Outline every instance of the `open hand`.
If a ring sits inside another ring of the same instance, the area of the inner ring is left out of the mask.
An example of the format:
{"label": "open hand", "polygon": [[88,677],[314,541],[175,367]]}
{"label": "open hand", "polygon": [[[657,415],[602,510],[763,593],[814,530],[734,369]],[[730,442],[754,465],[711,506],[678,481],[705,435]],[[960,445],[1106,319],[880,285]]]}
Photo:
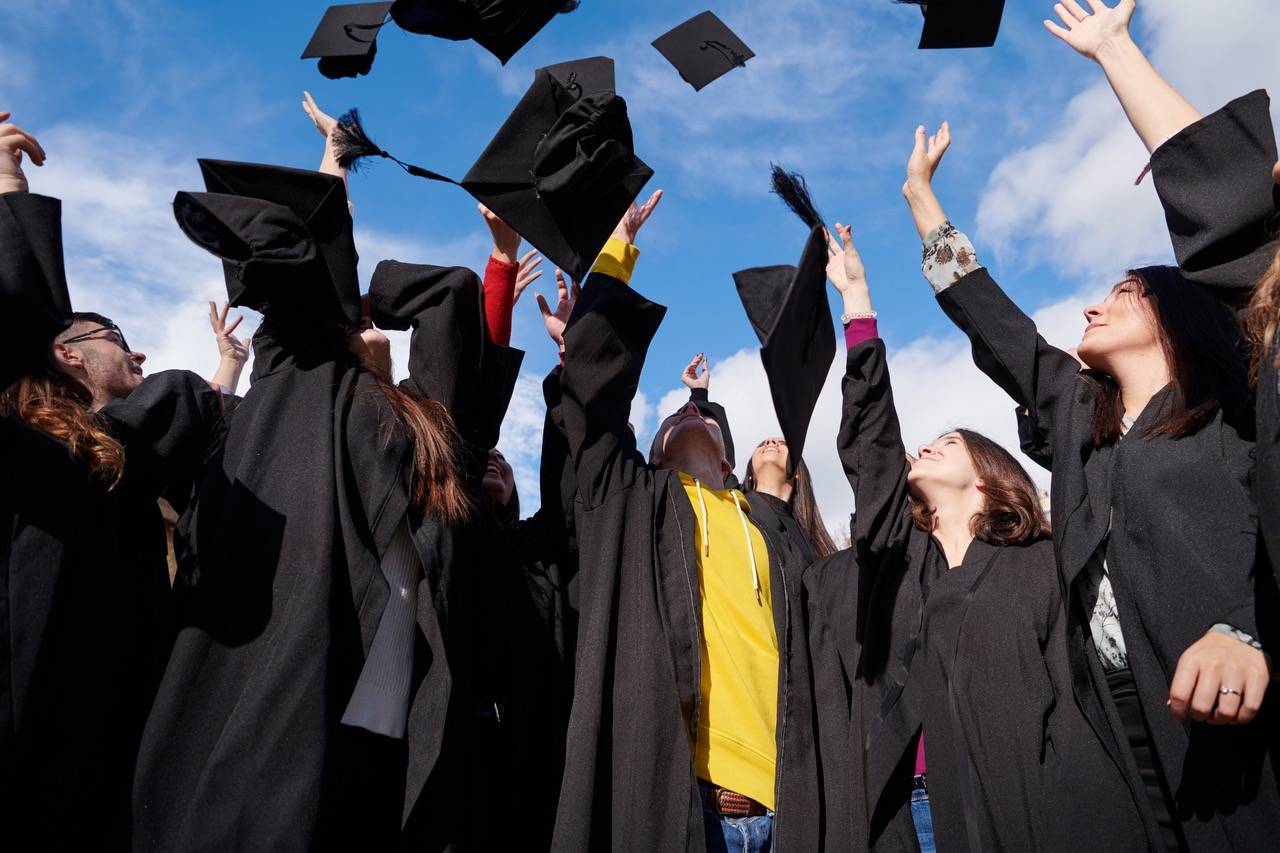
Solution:
{"label": "open hand", "polygon": [[1182,652],[1171,683],[1168,705],[1173,715],[1180,720],[1190,719],[1217,725],[1247,724],[1257,715],[1270,681],[1270,661],[1265,653],[1244,642],[1215,630],[1211,630]]}
{"label": "open hand", "polygon": [[[698,389],[708,390],[711,377],[709,364],[704,353],[699,353],[692,360],[682,373],[681,377],[683,384],[691,390]],[[698,373],[701,366],[702,372]]]}
{"label": "open hand", "polygon": [[645,224],[663,196],[663,190],[659,189],[655,191],[643,205],[637,205],[634,200],[614,230],[611,236],[623,240],[629,244],[634,245],[636,237],[641,227]]}
{"label": "open hand", "polygon": [[1063,0],[1054,6],[1055,11],[1065,26],[1061,26],[1050,20],[1043,21],[1046,29],[1085,57],[1096,60],[1101,52],[1108,46],[1129,37],[1129,25],[1136,8],[1136,0],[1120,0],[1113,8],[1098,0],[1085,0],[1092,11],[1086,12],[1077,0]]}
{"label": "open hand", "polygon": [[319,108],[310,92],[304,91],[302,105],[305,113],[312,121],[318,130],[327,140],[338,126],[337,121]]}
{"label": "open hand", "polygon": [[515,264],[521,243],[521,238],[515,231],[485,205],[480,203],[478,208],[492,235],[494,248],[491,254],[497,259],[505,263]]}
{"label": "open hand", "polygon": [[857,289],[867,290],[867,281],[864,266],[859,254],[852,240],[851,227],[836,223],[836,231],[840,238],[839,242],[827,231],[829,257],[826,271],[828,279],[842,296],[848,298]]}
{"label": "open hand", "polygon": [[37,168],[45,163],[45,152],[34,137],[8,121],[11,115],[10,111],[0,109],[0,193],[15,192],[24,192],[28,190],[28,183],[22,168],[22,162],[24,151]]}
{"label": "open hand", "polygon": [[221,359],[242,364],[248,360],[250,342],[249,338],[240,339],[235,337],[233,333],[243,320],[243,315],[238,316],[228,325],[229,302],[225,302],[219,313],[215,302],[209,301],[210,322]]}
{"label": "open hand", "polygon": [[557,304],[554,312],[550,309],[544,296],[540,293],[536,294],[537,302],[543,317],[546,330],[561,352],[565,351],[564,334],[575,303],[581,292],[580,286],[575,282],[570,290],[561,270],[555,269],[555,276],[557,287]]}
{"label": "open hand", "polygon": [[927,136],[923,125],[917,127],[915,133],[914,146],[907,165],[907,179],[902,190],[909,198],[913,191],[930,188],[934,174],[951,142],[949,122],[944,121],[935,135]]}
{"label": "open hand", "polygon": [[540,278],[543,273],[539,268],[544,258],[535,250],[531,250],[520,258],[514,288],[513,305],[518,302],[522,294],[530,284]]}

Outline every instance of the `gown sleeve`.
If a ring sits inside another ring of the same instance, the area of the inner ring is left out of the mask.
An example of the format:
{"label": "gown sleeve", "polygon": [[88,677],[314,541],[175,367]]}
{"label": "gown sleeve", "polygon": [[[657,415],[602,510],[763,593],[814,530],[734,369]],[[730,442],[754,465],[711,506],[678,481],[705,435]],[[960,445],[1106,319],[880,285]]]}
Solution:
{"label": "gown sleeve", "polygon": [[28,369],[43,364],[51,339],[71,324],[71,308],[65,280],[60,219],[61,204],[58,199],[26,192],[0,193],[0,316],[5,317],[6,331],[0,338],[0,389],[6,387]]}
{"label": "gown sleeve", "polygon": [[636,439],[628,425],[629,412],[649,346],[667,309],[642,297],[621,281],[603,272],[592,272],[584,286],[565,333],[565,363],[561,380],[562,397],[561,410],[572,464],[583,509],[597,508],[613,493],[631,486],[645,463],[636,448]]}
{"label": "gown sleeve", "polygon": [[158,497],[168,488],[191,482],[212,453],[223,432],[223,424],[219,396],[202,377],[188,371],[169,370],[148,376],[128,397],[111,402],[100,411],[108,421],[111,433],[125,447],[126,475],[133,488],[147,491]]}
{"label": "gown sleeve", "polygon": [[1277,215],[1280,211],[1280,192],[1271,173],[1278,158],[1267,93],[1259,89],[1236,99],[1173,136],[1153,152],[1151,163],[1155,186],[1162,204],[1178,264],[1187,279],[1212,289],[1225,301],[1236,303],[1244,299],[1276,255]]}

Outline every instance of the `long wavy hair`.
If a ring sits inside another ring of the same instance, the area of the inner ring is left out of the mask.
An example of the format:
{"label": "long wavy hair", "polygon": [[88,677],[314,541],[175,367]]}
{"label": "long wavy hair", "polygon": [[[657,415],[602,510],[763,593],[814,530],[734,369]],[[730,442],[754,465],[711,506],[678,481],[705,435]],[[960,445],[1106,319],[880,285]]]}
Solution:
{"label": "long wavy hair", "polygon": [[[969,530],[979,540],[998,546],[1024,544],[1050,537],[1051,529],[1035,486],[1027,472],[1010,453],[997,443],[979,433],[966,429],[957,429],[981,483],[978,487],[985,499],[983,510],[972,517]],[[935,527],[934,513],[922,500],[911,497],[911,509],[915,526],[930,533]]]}
{"label": "long wavy hair", "polygon": [[[1241,354],[1243,348],[1239,324],[1225,306],[1185,280],[1177,268],[1168,266],[1151,266],[1128,271],[1125,281],[1134,286],[1132,298],[1144,300],[1150,305],[1160,343],[1168,366],[1173,390],[1158,417],[1143,430],[1143,437],[1167,436],[1177,439],[1197,432],[1220,411],[1240,415],[1248,410],[1248,372]],[[1098,371],[1085,371],[1098,385],[1092,422],[1092,437],[1095,448],[1113,443],[1121,437],[1124,408],[1119,386],[1111,377]]]}
{"label": "long wavy hair", "polygon": [[34,429],[41,431],[63,444],[73,457],[85,464],[93,477],[110,490],[119,484],[124,475],[125,457],[123,445],[108,432],[104,417],[90,410],[92,396],[82,384],[64,371],[56,362],[51,347],[46,363],[39,371],[27,375],[0,394],[0,413],[14,417]]}
{"label": "long wavy hair", "polygon": [[1249,378],[1250,388],[1256,388],[1263,359],[1270,358],[1280,367],[1280,343],[1277,339],[1277,333],[1280,328],[1280,248],[1273,261],[1253,290],[1243,320],[1243,329],[1250,356]]}
{"label": "long wavy hair", "polygon": [[[791,481],[792,489],[788,504],[794,517],[801,527],[818,558],[826,557],[839,550],[831,537],[821,516],[813,489],[808,468],[802,458]],[[750,460],[745,473],[744,491],[749,492],[756,491],[758,487],[757,479]]]}

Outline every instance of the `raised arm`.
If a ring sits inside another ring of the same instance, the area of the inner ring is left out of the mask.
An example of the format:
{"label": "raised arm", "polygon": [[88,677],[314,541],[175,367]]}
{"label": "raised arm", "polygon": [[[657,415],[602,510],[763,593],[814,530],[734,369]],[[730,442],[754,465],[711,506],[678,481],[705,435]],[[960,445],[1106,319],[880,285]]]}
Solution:
{"label": "raised arm", "polygon": [[1052,442],[1055,416],[1063,400],[1069,400],[1080,365],[1069,353],[1050,345],[1039,335],[1034,322],[1007,297],[978,260],[971,242],[950,223],[933,189],[932,178],[951,141],[949,125],[944,123],[937,134],[927,138],[923,127],[917,128],[903,191],[923,243],[922,269],[944,311],[970,339],[975,364],[1026,410],[1039,427],[1047,441]]}
{"label": "raised arm", "polygon": [[[736,467],[735,449],[726,410],[722,405],[711,400],[709,394],[711,371],[705,353],[698,353],[681,373],[681,381],[690,391],[690,399],[704,416],[715,420],[721,432],[725,450],[725,456],[731,467]],[[726,481],[734,477],[731,472]]]}
{"label": "raised arm", "polygon": [[1062,0],[1054,6],[1062,25],[1049,20],[1043,22],[1048,30],[1083,56],[1093,60],[1101,67],[1129,120],[1149,152],[1155,151],[1163,142],[1198,120],[1201,114],[1157,72],[1130,36],[1129,27],[1136,8],[1136,0],[1120,0],[1112,7],[1099,0],[1087,0],[1088,11],[1076,0]]}
{"label": "raised arm", "polygon": [[219,354],[219,366],[210,380],[212,386],[226,396],[235,395],[243,369],[248,359],[251,342],[249,338],[238,338],[233,334],[243,320],[243,315],[236,316],[228,325],[229,302],[225,302],[220,312],[217,308],[215,302],[209,301],[210,322]]}
{"label": "raised arm", "polygon": [[627,422],[647,351],[666,311],[629,288],[627,281],[638,253],[634,246],[635,236],[662,196],[659,190],[641,207],[633,204],[614,233],[583,288],[564,334],[565,349],[561,409],[580,498],[585,509],[594,509],[614,493],[631,486],[645,462],[636,449],[636,439]]}

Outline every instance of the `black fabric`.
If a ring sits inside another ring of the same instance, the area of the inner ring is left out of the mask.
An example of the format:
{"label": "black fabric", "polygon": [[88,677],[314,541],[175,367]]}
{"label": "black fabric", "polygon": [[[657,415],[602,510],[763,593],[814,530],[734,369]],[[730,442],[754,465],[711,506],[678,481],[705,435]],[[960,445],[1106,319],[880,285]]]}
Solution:
{"label": "black fabric", "polygon": [[697,91],[737,67],[743,67],[755,54],[726,24],[711,11],[704,11],[657,38],[652,44],[676,69],[682,78]]}
{"label": "black fabric", "polygon": [[[374,379],[348,351],[340,328],[293,315],[270,301],[254,341],[253,384],[236,409],[221,455],[201,484],[179,570],[184,622],[143,741],[135,794],[136,848],[149,850],[222,851],[245,846],[277,850],[341,849],[357,828],[367,838],[393,838],[416,850],[445,849],[465,833],[465,729],[473,709],[464,613],[456,613],[466,552],[454,530],[409,510],[412,461],[409,437]],[[360,809],[362,774],[349,771],[340,721],[364,662],[389,592],[377,565],[395,530],[406,518],[424,573],[417,585],[417,639],[404,773],[395,825],[377,825]],[[465,438],[497,434],[483,406],[468,405],[478,387],[502,392],[490,376],[513,376],[516,352],[466,341],[484,338],[477,278],[467,270],[374,283],[378,323],[412,327],[409,392],[437,392]],[[466,452],[472,482],[482,451]],[[459,338],[446,347],[437,335],[446,328]]]}
{"label": "black fabric", "polygon": [[839,452],[859,507],[853,536],[858,570],[848,572],[848,557],[815,565],[805,580],[818,630],[826,623],[852,691],[848,768],[854,774],[852,815],[862,820],[870,850],[914,850],[916,844],[909,806],[917,734],[924,728],[931,804],[939,850],[1131,850],[1143,847],[1142,823],[1123,777],[1075,703],[1066,640],[1067,621],[1049,541],[1002,547],[974,540],[959,567],[950,570],[938,542],[913,525],[907,487],[908,465],[894,406],[883,342],[874,338],[848,351]]}
{"label": "black fabric", "polygon": [[64,269],[60,218],[61,202],[55,198],[23,192],[0,194],[0,312],[6,319],[7,328],[0,347],[0,391],[24,374],[44,364],[51,339],[71,325],[71,309]]}
{"label": "black fabric", "polygon": [[301,55],[302,59],[319,58],[318,66],[321,74],[330,79],[361,76],[370,71],[377,52],[377,36],[391,6],[391,2],[349,4],[332,6],[327,9],[310,41]]}
{"label": "black fabric", "polygon": [[453,40],[473,40],[497,57],[504,65],[545,26],[549,23],[565,4],[565,0],[395,0],[389,13],[399,26],[406,31]]}
{"label": "black fabric", "polygon": [[993,46],[997,38],[1006,0],[974,0],[970,3],[957,0],[898,0],[924,7],[925,20],[919,45],[921,49],[985,48]]}
{"label": "black fabric", "polygon": [[127,397],[102,409],[103,424],[125,449],[125,478],[111,491],[56,440],[9,417],[0,418],[0,694],[0,813],[7,845],[14,850],[128,850],[130,834],[130,788],[139,739],[173,639],[173,619],[164,525],[156,500],[169,489],[187,490],[218,436],[221,417],[216,393],[198,375],[171,370],[149,376]]}
{"label": "black fabric", "polygon": [[1151,167],[1180,269],[1193,282],[1217,290],[1222,298],[1239,303],[1274,259],[1277,249],[1276,228],[1280,226],[1280,189],[1273,180],[1272,170],[1278,160],[1276,139],[1271,119],[1269,98],[1265,90],[1257,90],[1236,99],[1175,135],[1152,152]]}
{"label": "black fabric", "polygon": [[1052,470],[1052,448],[1045,433],[1031,416],[1028,410],[1018,406],[1015,411],[1021,452],[1038,465],[1047,470]]}
{"label": "black fabric", "polygon": [[809,422],[836,352],[834,326],[826,293],[827,240],[821,225],[812,228],[797,267],[779,266],[748,269],[734,273],[735,285],[749,320],[761,343],[761,357],[768,380],[776,414],[788,447],[788,476],[793,475],[802,455]]}
{"label": "black fabric", "polygon": [[568,90],[546,69],[539,69],[529,89],[460,184],[550,260],[578,281],[584,279],[617,223],[654,172],[635,156],[625,101],[610,90],[582,95]]}
{"label": "black fabric", "polygon": [[[567,328],[562,413],[578,485],[577,529],[580,555],[581,602],[573,704],[552,850],[703,851],[703,811],[692,766],[700,687],[700,617],[696,556],[689,551],[697,528],[693,510],[675,471],[650,468],[638,452],[626,419],[646,352],[665,311],[612,278],[596,273],[588,280]],[[787,607],[774,607],[780,650],[778,733],[779,760],[774,843],[777,849],[821,850],[814,756],[789,746],[811,730],[794,710],[795,693],[808,687],[797,683],[786,652],[804,639],[800,626],[790,625]],[[788,587],[781,551],[764,529],[776,602],[799,594]]]}
{"label": "black fabric", "polygon": [[208,193],[178,192],[173,203],[179,226],[192,241],[222,260],[230,303],[265,312],[268,301],[274,301],[273,310],[323,322],[357,325],[361,318],[360,293],[352,225],[343,179],[322,173],[268,165],[202,159],[198,160]]}
{"label": "black fabric", "polygon": [[1165,778],[1152,747],[1150,733],[1143,714],[1141,703],[1130,670],[1123,669],[1107,672],[1105,677],[1108,689],[1122,724],[1127,746],[1137,768],[1142,784],[1139,794],[1146,797],[1160,830],[1159,849],[1174,853],[1180,853],[1186,849],[1180,838],[1170,807],[1171,798]]}
{"label": "black fabric", "polygon": [[[1107,563],[1121,619],[1130,664],[1157,755],[1173,790],[1175,813],[1191,850],[1264,849],[1280,830],[1280,796],[1272,757],[1280,746],[1280,727],[1275,724],[1274,696],[1268,697],[1258,718],[1250,725],[1218,727],[1179,723],[1166,708],[1169,685],[1182,652],[1218,622],[1234,625],[1272,647],[1278,610],[1274,579],[1266,567],[1259,538],[1257,509],[1249,488],[1253,464],[1252,417],[1217,415],[1196,433],[1177,439],[1145,436],[1143,430],[1160,411],[1169,390],[1157,393],[1122,442],[1095,449],[1090,433],[1096,383],[1070,355],[1045,343],[1031,320],[1009,300],[984,269],[969,274],[939,294],[939,304],[972,341],[975,363],[1030,413],[1050,439],[1053,459],[1052,509],[1057,560],[1068,602],[1076,697],[1109,747],[1124,739],[1102,708],[1104,687],[1089,669],[1088,624],[1079,589],[1082,571],[1109,530]],[[1148,824],[1148,837],[1158,838],[1158,828]]]}
{"label": "black fabric", "polygon": [[[1259,90],[1237,99],[1174,136],[1152,154],[1152,170],[1180,267],[1188,279],[1208,288],[1231,305],[1240,305],[1280,250],[1275,238],[1280,225],[1280,192],[1271,173],[1278,156],[1266,92]],[[1276,364],[1278,345],[1273,340],[1262,355],[1256,392],[1256,431],[1257,453],[1254,485],[1260,523],[1273,571],[1280,578],[1280,372]]]}
{"label": "black fabric", "polygon": [[545,70],[572,94],[578,97],[585,95],[615,90],[615,64],[613,59],[605,56],[596,56],[547,66]]}

